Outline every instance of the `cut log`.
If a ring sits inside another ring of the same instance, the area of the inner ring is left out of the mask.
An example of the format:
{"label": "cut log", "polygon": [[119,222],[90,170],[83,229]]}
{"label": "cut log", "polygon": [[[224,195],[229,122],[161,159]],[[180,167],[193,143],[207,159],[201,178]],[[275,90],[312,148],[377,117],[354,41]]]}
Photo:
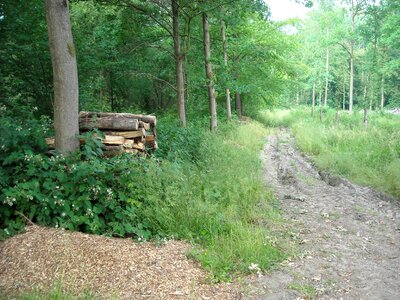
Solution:
{"label": "cut log", "polygon": [[139,121],[139,128],[142,128],[147,131],[148,129],[149,131],[151,127],[150,123],[142,122],[144,121]]}
{"label": "cut log", "polygon": [[145,141],[145,137],[143,136],[139,137],[133,139],[135,143],[140,143],[138,142],[144,143]]}
{"label": "cut log", "polygon": [[125,138],[120,136],[106,135],[105,134],[105,138],[101,140],[103,144],[116,145],[123,145],[125,142]]}
{"label": "cut log", "polygon": [[91,130],[95,128],[101,129],[116,130],[138,130],[139,122],[137,119],[133,119],[120,116],[114,116],[112,117],[100,117],[96,118],[96,117],[91,118],[87,117],[80,117],[79,122],[79,126],[81,130]]}
{"label": "cut log", "polygon": [[136,119],[143,122],[149,123],[153,126],[156,126],[156,116],[138,114],[122,113],[113,113],[93,112],[87,112],[83,111],[81,112],[80,113],[80,118],[91,118],[95,117],[99,118],[108,117],[121,117],[131,119]]}
{"label": "cut log", "polygon": [[[132,131],[112,131],[104,132],[105,135],[121,136],[125,138],[135,138],[139,137],[146,136],[146,130],[143,128],[139,128],[138,130]],[[139,125],[140,127],[140,123],[139,121]]]}
{"label": "cut log", "polygon": [[150,142],[154,142],[155,140],[155,136],[153,135],[147,135],[145,138],[146,143]]}
{"label": "cut log", "polygon": [[132,145],[132,148],[135,149],[143,151],[145,150],[145,144],[141,143],[137,143],[136,145],[136,143]]}
{"label": "cut log", "polygon": [[131,147],[135,144],[134,140],[126,139],[123,145],[124,148],[133,148]]}

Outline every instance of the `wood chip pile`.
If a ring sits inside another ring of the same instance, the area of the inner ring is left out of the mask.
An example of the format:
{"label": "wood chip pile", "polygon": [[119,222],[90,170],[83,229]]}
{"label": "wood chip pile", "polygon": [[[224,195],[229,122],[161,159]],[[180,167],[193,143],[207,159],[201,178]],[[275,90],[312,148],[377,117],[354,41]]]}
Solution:
{"label": "wood chip pile", "polygon": [[[124,113],[85,112],[80,112],[79,119],[79,128],[81,134],[96,128],[100,130],[104,135],[104,139],[101,139],[103,146],[103,151],[106,156],[113,156],[125,153],[134,153],[132,154],[142,153],[147,149],[155,150],[158,147],[156,139],[156,116],[147,115]],[[54,138],[50,138],[45,141],[50,147],[54,147]]]}
{"label": "wood chip pile", "polygon": [[[148,299],[177,300],[190,299],[231,300],[240,298],[239,286],[235,284],[222,283],[218,284],[210,284],[208,279],[212,276],[200,268],[199,264],[187,257],[186,253],[191,250],[190,244],[175,240],[165,241],[165,245],[157,246],[152,243],[135,243],[132,239],[112,238],[57,229],[29,226],[24,233],[0,242],[0,299],[54,299],[49,296],[45,297],[46,293],[61,288],[64,293],[70,294],[62,299],[86,299],[85,294],[93,295],[88,299]],[[31,295],[32,291],[41,291],[43,296],[27,297],[18,296],[25,293]]]}

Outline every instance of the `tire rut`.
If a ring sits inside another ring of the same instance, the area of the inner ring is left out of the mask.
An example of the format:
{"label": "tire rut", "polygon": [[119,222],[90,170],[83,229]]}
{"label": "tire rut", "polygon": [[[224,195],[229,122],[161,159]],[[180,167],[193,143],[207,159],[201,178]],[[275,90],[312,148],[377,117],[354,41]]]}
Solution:
{"label": "tire rut", "polygon": [[262,154],[265,167],[265,178],[280,200],[282,211],[285,218],[289,220],[288,225],[291,231],[296,232],[296,241],[299,245],[301,254],[296,258],[284,262],[281,268],[254,280],[249,283],[250,289],[246,299],[305,299],[309,298],[324,299],[400,299],[400,208],[398,200],[377,192],[370,188],[356,185],[343,178],[332,176],[327,173],[318,171],[309,159],[296,150],[294,141],[287,130],[282,129],[270,136]]}

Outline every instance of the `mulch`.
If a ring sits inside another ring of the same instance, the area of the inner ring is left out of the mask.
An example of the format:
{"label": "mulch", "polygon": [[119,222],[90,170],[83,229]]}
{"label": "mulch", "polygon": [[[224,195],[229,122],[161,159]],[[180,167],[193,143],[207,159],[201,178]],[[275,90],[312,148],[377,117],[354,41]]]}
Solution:
{"label": "mulch", "polygon": [[240,299],[239,285],[229,283],[211,284],[209,280],[210,275],[201,268],[198,263],[188,258],[187,254],[191,246],[185,242],[172,240],[158,247],[153,242],[138,243],[130,239],[123,239],[92,235],[58,229],[35,226],[29,226],[24,233],[0,242],[0,293],[13,296],[35,290],[50,291],[56,286],[61,287],[66,293],[78,296],[86,291],[94,294],[96,299],[108,299],[112,298],[123,299]]}

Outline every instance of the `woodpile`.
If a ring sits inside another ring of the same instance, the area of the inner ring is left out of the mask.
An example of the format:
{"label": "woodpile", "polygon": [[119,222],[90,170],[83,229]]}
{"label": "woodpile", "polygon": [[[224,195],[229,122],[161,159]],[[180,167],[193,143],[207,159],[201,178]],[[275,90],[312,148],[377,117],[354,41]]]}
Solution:
{"label": "woodpile", "polygon": [[[148,150],[153,150],[157,149],[156,132],[156,116],[147,115],[124,113],[83,112],[80,112],[79,119],[79,123],[80,135],[95,128],[102,132],[104,136],[101,140],[105,156],[112,156],[119,155],[123,153],[142,153]],[[55,143],[54,138],[47,138],[46,141],[50,148],[54,148]],[[82,139],[81,144],[85,142]]]}

